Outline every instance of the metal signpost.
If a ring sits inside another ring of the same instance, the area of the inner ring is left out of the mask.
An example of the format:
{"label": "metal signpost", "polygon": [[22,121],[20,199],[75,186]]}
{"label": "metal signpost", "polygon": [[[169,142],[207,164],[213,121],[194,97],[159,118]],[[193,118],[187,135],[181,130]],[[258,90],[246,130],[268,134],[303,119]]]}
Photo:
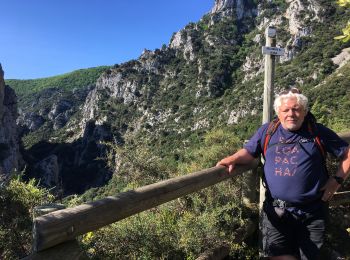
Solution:
{"label": "metal signpost", "polygon": [[[284,56],[284,49],[282,48],[276,47],[276,28],[272,26],[267,27],[265,34],[266,36],[266,46],[262,46],[262,52],[265,57],[265,69],[264,86],[263,109],[263,115],[262,124],[264,124],[271,121],[273,113],[272,104],[274,90],[274,86],[273,81],[274,81],[275,61],[275,56]],[[260,180],[260,199],[259,203],[260,219],[260,227],[259,225],[260,232],[260,237],[259,242],[260,244],[260,248],[262,248],[262,224],[262,212],[263,202],[265,199],[265,189],[262,183],[262,180]]]}

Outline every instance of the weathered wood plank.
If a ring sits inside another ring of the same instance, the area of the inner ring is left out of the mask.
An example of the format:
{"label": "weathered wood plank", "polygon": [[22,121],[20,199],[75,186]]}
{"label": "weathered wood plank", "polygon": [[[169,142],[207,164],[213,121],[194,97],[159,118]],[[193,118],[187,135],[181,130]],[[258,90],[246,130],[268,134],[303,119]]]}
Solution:
{"label": "weathered wood plank", "polygon": [[253,164],[245,166],[237,166],[234,175],[228,175],[225,167],[220,166],[159,182],[113,196],[89,203],[83,204],[75,207],[57,211],[39,217],[34,220],[34,239],[33,250],[36,252],[52,247],[65,241],[73,239],[77,236],[97,229],[122,219],[172,200],[200,190],[220,182],[226,179],[256,167],[258,161],[256,160]]}

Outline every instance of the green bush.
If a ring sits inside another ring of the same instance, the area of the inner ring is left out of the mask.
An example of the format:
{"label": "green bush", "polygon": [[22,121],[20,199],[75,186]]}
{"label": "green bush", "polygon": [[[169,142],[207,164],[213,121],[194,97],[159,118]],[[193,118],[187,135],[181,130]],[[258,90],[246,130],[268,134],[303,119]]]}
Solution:
{"label": "green bush", "polygon": [[0,259],[16,259],[21,258],[29,254],[31,250],[32,232],[32,215],[34,207],[51,202],[53,201],[53,197],[48,190],[39,187],[37,183],[33,180],[26,182],[22,181],[20,176],[16,176],[10,180],[8,184],[2,183],[0,187],[0,206],[1,210],[0,215]]}

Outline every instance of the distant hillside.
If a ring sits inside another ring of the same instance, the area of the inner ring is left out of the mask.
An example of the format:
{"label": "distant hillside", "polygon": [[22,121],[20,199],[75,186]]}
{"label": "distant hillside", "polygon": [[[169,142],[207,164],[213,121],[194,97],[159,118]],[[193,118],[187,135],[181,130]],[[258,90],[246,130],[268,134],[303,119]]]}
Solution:
{"label": "distant hillside", "polygon": [[36,79],[25,80],[7,79],[6,84],[11,86],[15,90],[17,95],[21,98],[31,94],[36,93],[48,88],[58,88],[66,90],[71,90],[74,88],[79,88],[87,86],[95,83],[97,79],[101,74],[104,71],[110,67],[108,66],[102,66],[98,67],[78,70],[68,73],[52,77]]}

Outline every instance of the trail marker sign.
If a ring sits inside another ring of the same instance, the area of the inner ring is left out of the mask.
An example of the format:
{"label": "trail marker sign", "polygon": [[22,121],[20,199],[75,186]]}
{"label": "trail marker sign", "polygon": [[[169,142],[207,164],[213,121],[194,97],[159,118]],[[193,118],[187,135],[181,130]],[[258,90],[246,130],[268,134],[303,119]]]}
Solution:
{"label": "trail marker sign", "polygon": [[275,47],[263,46],[262,49],[262,53],[266,55],[283,56],[284,54],[284,48]]}

